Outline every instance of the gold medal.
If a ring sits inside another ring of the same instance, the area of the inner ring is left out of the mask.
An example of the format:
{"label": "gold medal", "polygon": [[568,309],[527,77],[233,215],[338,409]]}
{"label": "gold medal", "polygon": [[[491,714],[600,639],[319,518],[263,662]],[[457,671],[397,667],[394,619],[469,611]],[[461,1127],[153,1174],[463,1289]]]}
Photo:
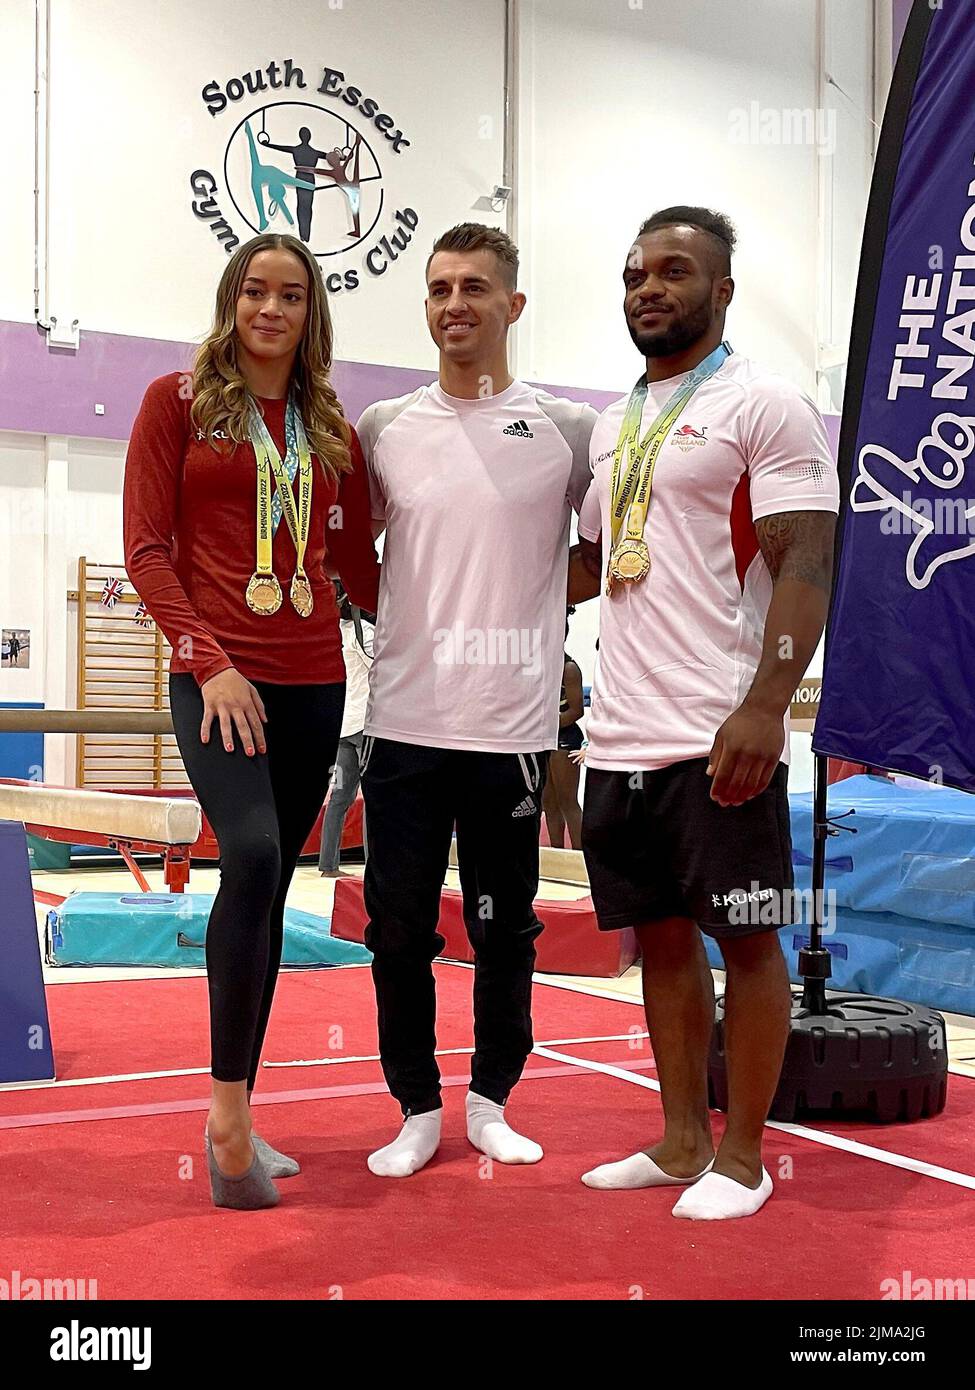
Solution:
{"label": "gold medal", "polygon": [[618,545],[611,559],[610,573],[612,580],[623,582],[640,582],[650,571],[650,558],[648,546],[643,539],[627,536]]}
{"label": "gold medal", "polygon": [[310,583],[303,571],[295,574],[292,580],[290,592],[291,603],[299,615],[304,618],[309,617],[313,610],[314,602]]}
{"label": "gold medal", "polygon": [[669,433],[697,389],[718,370],[731,350],[727,343],[723,343],[696,366],[668,400],[645,435],[640,437],[643,412],[649,389],[645,374],[637,381],[628,401],[614,455],[610,486],[611,555],[607,572],[606,594],[611,596],[615,583],[639,583],[650,572],[650,551],[643,537],[651,495],[655,465]]}
{"label": "gold medal", "polygon": [[276,576],[271,572],[256,571],[249,581],[246,592],[246,602],[253,612],[260,615],[270,615],[278,611],[283,601],[281,586]]}
{"label": "gold medal", "polygon": [[288,417],[293,421],[298,459],[298,504],[288,473],[257,409],[251,412],[250,433],[257,466],[257,569],[248,586],[247,603],[255,613],[268,614],[277,612],[283,601],[281,586],[272,570],[272,518],[270,476],[273,471],[283,514],[295,543],[297,564],[290,588],[290,601],[301,618],[309,617],[314,607],[312,588],[303,564],[308,539],[313,482],[313,468],[310,448],[300,415],[293,402],[289,401],[286,417],[286,438],[289,430]]}

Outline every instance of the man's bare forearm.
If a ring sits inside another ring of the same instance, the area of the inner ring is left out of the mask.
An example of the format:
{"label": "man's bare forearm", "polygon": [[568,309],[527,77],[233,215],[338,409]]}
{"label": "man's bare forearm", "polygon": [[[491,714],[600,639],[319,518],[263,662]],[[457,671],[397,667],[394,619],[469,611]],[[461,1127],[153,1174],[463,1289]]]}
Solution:
{"label": "man's bare forearm", "polygon": [[574,605],[595,597],[599,594],[601,586],[601,565],[600,550],[597,543],[582,541],[569,549],[567,604]]}
{"label": "man's bare forearm", "polygon": [[766,620],[761,661],[743,705],[783,716],[819,644],[827,617],[832,570],[833,541],[836,519],[832,512],[794,512],[762,518],[755,524],[759,545],[773,579],[773,592]]}

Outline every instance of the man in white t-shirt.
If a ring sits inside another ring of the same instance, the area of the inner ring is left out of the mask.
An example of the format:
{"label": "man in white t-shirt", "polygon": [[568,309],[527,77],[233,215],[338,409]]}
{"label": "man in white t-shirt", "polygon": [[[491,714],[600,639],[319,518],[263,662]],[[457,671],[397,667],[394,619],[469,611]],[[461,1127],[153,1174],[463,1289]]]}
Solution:
{"label": "man in white t-shirt", "polygon": [[[587,1173],[582,1181],[599,1188],[688,1185],[673,1214],[694,1219],[723,1219],[756,1213],[772,1191],[761,1157],[763,1128],[779,1077],[790,1024],[791,991],[776,929],[792,921],[792,872],[786,765],[788,705],[822,634],[827,609],[838,485],[821,418],[813,403],[791,383],[734,352],[723,342],[725,315],[735,287],[729,271],[735,233],[727,218],[703,208],[677,207],[658,212],[644,224],[624,267],[624,311],[628,330],[647,367],[632,393],[603,412],[592,435],[593,483],[579,519],[581,557],[590,569],[590,596],[602,582],[600,646],[589,718],[583,845],[600,928],[634,927],[642,945],[645,1004],[665,1113],[664,1139],[642,1152]],[[715,937],[724,956],[729,1115],[721,1145],[714,1153],[707,1101],[707,1070],[715,997],[700,931]],[[574,562],[571,599],[583,597]]]}
{"label": "man in white t-shirt", "polygon": [[454,823],[465,921],[475,955],[473,1076],[467,1099],[467,1134],[474,1146],[500,1162],[533,1163],[543,1157],[541,1147],[508,1127],[503,1108],[533,1046],[530,1006],[535,949],[540,805],[548,752],[557,746],[570,514],[579,508],[590,481],[588,449],[595,411],[512,379],[507,362],[507,329],[521,316],[526,297],[517,290],[517,250],[505,233],[478,224],[461,224],[438,238],[427,266],[427,322],[441,358],[437,383],[367,409],[357,427],[369,472],[374,518],[386,535],[362,762],[369,844],[364,888],[384,1075],[405,1116],[401,1133],[368,1159],[370,1170],[382,1176],[407,1177],[433,1157],[441,1132],[440,1074],[435,1059],[435,994],[431,962],[445,944],[436,930]]}

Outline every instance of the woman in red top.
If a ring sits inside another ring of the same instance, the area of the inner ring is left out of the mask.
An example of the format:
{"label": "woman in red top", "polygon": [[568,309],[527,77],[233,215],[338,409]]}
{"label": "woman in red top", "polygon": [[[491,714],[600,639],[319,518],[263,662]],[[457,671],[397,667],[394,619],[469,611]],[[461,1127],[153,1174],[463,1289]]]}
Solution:
{"label": "woman in red top", "polygon": [[345,673],[334,589],[324,566],[336,569],[355,604],[376,611],[379,569],[371,537],[367,481],[361,451],[330,383],[332,329],[321,268],[302,243],[291,236],[262,235],[236,250],[218,285],[213,328],[197,353],[193,374],[172,373],[151,382],[133,429],[126,462],[124,493],[125,558],[129,577],[172,646],[170,699],[178,744],[191,781],[220,846],[221,881],[207,927],[206,948],[211,1020],[212,1098],[207,1125],[207,1152],[214,1203],[243,1208],[274,1205],[279,1197],[271,1178],[298,1172],[298,1166],[251,1133],[250,1105],[281,956],[285,899],[299,854],[322,805],[343,719]]}

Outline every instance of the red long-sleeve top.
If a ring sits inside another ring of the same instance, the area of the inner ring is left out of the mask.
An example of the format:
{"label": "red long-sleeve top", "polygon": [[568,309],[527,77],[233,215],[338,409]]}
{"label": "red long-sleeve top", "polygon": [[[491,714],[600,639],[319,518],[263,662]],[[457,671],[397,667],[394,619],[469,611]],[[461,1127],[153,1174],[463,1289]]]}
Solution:
{"label": "red long-sleeve top", "polygon": [[[273,539],[273,566],[285,596],[280,609],[270,617],[253,613],[245,601],[245,591],[256,566],[256,462],[252,445],[239,444],[225,454],[210,446],[190,420],[191,400],[180,397],[181,374],[175,371],[150,383],[134,425],[126,457],[123,503],[125,565],[131,581],[173,648],[171,672],[191,672],[200,685],[231,665],[249,680],[281,684],[316,684],[346,680],[334,587],[325,570],[326,558],[338,572],[353,603],[374,613],[378,602],[379,567],[371,533],[368,485],[359,441],[353,432],[351,447],[352,468],[335,483],[327,479],[313,454],[315,469],[305,569],[312,587],[315,608],[308,618],[299,617],[288,597],[296,562],[295,545],[283,517]],[[259,398],[268,430],[283,459],[285,451],[285,400]]]}

